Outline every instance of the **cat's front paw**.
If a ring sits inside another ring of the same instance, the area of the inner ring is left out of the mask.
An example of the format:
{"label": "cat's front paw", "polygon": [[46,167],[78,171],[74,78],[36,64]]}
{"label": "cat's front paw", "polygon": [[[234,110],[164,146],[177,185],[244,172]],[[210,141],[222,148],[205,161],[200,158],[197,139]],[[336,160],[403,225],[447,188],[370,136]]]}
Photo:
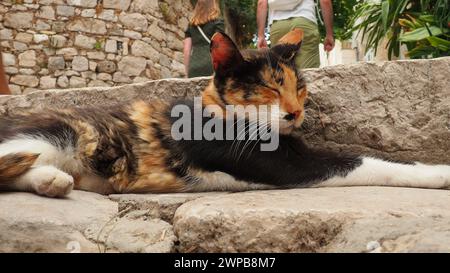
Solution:
{"label": "cat's front paw", "polygon": [[39,170],[39,174],[33,184],[35,191],[40,195],[51,197],[61,197],[65,196],[70,193],[74,186],[74,180],[72,176],[55,168],[49,167],[45,167]]}
{"label": "cat's front paw", "polygon": [[448,165],[427,165],[419,163],[416,163],[416,167],[420,168],[420,174],[424,176],[425,182],[429,183],[435,186],[432,188],[445,189],[450,190],[450,166]]}
{"label": "cat's front paw", "polygon": [[450,190],[450,166],[446,165],[437,165],[436,168],[438,169],[437,174],[439,178],[442,182],[443,184],[442,189],[445,189]]}

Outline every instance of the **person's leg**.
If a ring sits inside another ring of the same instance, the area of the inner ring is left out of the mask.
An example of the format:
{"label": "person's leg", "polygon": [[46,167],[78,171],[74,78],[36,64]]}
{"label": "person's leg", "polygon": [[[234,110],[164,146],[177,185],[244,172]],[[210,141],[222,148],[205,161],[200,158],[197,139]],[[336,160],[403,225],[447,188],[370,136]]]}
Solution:
{"label": "person's leg", "polygon": [[296,60],[296,64],[299,69],[308,68],[314,68],[320,66],[320,56],[319,49],[320,37],[318,27],[315,23],[307,19],[302,17],[298,17],[274,22],[271,26],[270,33],[270,39],[272,45],[276,44],[279,39],[294,28],[301,28],[304,32],[304,36],[299,54],[297,56]]}
{"label": "person's leg", "polygon": [[0,53],[0,95],[7,95],[11,94],[9,88],[6,78],[6,75],[3,67],[2,56],[1,51]]}
{"label": "person's leg", "polygon": [[292,19],[289,19],[285,20],[274,21],[270,27],[270,36],[271,46],[275,45],[279,40],[280,39],[291,30],[291,24],[290,20]]}
{"label": "person's leg", "polygon": [[292,19],[292,28],[300,27],[304,32],[304,36],[301,48],[299,53],[296,59],[296,63],[297,67],[301,69],[306,68],[316,68],[320,67],[320,54],[319,50],[320,36],[319,32],[318,25],[311,21],[302,17]]}

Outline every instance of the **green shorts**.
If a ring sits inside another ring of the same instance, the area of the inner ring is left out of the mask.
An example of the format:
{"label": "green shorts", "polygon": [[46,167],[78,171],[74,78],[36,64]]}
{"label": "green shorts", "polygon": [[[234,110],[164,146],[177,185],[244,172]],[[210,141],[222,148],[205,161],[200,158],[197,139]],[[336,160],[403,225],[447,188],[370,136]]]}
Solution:
{"label": "green shorts", "polygon": [[278,21],[274,21],[270,27],[270,37],[271,45],[275,44],[286,34],[290,31],[295,28],[301,28],[304,32],[304,36],[301,48],[299,53],[296,58],[296,64],[298,68],[313,68],[320,67],[320,55],[319,50],[320,36],[317,24],[305,18],[301,17],[297,17]]}

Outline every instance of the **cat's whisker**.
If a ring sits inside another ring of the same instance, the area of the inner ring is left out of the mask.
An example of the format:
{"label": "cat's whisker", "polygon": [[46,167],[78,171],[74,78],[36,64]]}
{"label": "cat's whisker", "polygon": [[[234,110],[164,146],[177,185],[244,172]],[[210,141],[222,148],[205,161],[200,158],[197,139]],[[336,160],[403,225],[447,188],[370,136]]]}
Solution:
{"label": "cat's whisker", "polygon": [[244,145],[241,152],[237,158],[236,160],[238,161],[242,155],[245,151],[246,147],[249,145],[252,140],[252,138],[258,135],[258,132],[259,128],[257,127],[253,133],[252,131],[251,136],[249,133],[249,136]]}
{"label": "cat's whisker", "polygon": [[[258,120],[257,123],[257,127],[253,133],[249,137],[245,143],[243,148],[240,154],[237,158],[237,160],[239,160],[245,151],[248,145],[250,145],[253,137],[258,136],[259,133],[261,133],[261,129],[265,129],[269,127],[270,123],[266,122],[268,121]],[[261,140],[264,137],[260,136],[258,137],[256,137],[254,145],[252,147],[251,152]],[[267,133],[263,136],[265,137],[267,134]]]}
{"label": "cat's whisker", "polygon": [[[246,140],[246,138],[247,130],[251,128],[249,127],[256,125],[258,121],[256,120],[254,121],[249,121],[247,122],[245,127],[240,133],[237,137],[238,142],[239,141],[237,146],[236,147],[236,155],[237,155],[239,148],[240,144]],[[242,140],[238,139],[242,136],[245,138]],[[249,135],[250,137],[250,134]],[[245,146],[245,143],[244,144]]]}
{"label": "cat's whisker", "polygon": [[[270,134],[270,132],[266,132],[263,136],[260,136],[252,147],[250,151],[248,152],[247,157],[248,158],[252,153],[255,148],[262,140],[263,139],[269,134]],[[268,124],[266,124],[266,127],[265,125],[264,129],[268,128]]]}
{"label": "cat's whisker", "polygon": [[[261,136],[259,136],[248,153],[247,154],[247,158],[251,155],[256,146],[269,134],[271,133],[269,132],[265,132],[265,134]],[[258,128],[258,133],[261,132],[261,128],[265,130],[268,128],[270,129],[269,126],[270,124],[266,122],[266,123],[261,124],[261,127]]]}
{"label": "cat's whisker", "polygon": [[[260,144],[261,140],[266,137],[268,133],[267,132],[263,135],[258,137],[250,150],[247,155],[247,158],[250,155],[258,144],[259,142]],[[258,131],[257,132],[258,134],[262,132],[261,128],[262,129],[267,130],[265,129],[269,128],[269,123],[265,122],[267,123],[264,123],[260,124],[260,127],[258,127]],[[264,131],[263,132],[264,134]]]}
{"label": "cat's whisker", "polygon": [[[243,141],[243,140],[240,140],[240,138],[244,133],[244,140],[247,140],[246,139],[247,130],[251,127],[258,123],[258,120],[255,120],[251,121],[247,121],[244,130],[240,131],[238,137],[237,135],[237,140],[239,141],[237,146],[236,147],[236,155],[237,155],[239,148],[239,147]],[[250,134],[249,135],[250,137]],[[245,143],[244,144],[245,146]]]}
{"label": "cat's whisker", "polygon": [[237,134],[236,137],[233,141],[231,148],[233,157],[236,151],[236,156],[241,142],[240,137],[244,134],[245,134],[248,127],[252,125],[251,124],[255,122],[256,121],[244,121],[242,130],[239,130],[242,126],[238,128]]}

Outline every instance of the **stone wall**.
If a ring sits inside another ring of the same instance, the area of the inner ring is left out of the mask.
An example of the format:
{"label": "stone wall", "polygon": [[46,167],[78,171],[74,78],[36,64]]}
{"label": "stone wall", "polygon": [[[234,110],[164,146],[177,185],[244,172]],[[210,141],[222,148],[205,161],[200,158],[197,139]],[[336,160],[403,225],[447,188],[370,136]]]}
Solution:
{"label": "stone wall", "polygon": [[0,4],[0,39],[4,61],[12,92],[16,94],[28,93],[36,89],[43,89],[77,87],[112,86],[155,79],[184,76],[183,55],[182,56],[184,34],[192,7],[188,0],[10,0],[3,0]]}

